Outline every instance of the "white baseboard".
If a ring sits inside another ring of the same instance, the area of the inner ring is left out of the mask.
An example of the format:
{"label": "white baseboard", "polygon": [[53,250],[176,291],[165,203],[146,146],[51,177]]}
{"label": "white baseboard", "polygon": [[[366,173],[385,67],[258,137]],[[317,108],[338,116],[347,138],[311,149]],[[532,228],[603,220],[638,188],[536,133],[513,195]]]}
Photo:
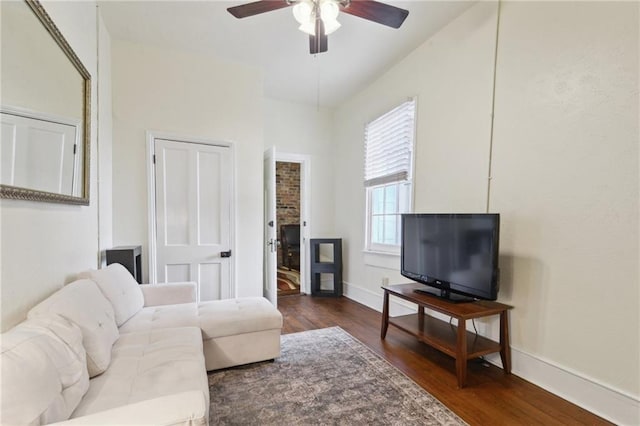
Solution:
{"label": "white baseboard", "polygon": [[[640,426],[640,399],[579,373],[511,346],[512,360],[512,373],[538,386],[599,416],[619,425]],[[380,312],[382,308],[383,298],[382,289],[379,294],[368,289],[344,281],[343,286],[345,296]],[[396,298],[390,298],[390,316],[411,314],[416,312],[415,305]],[[501,367],[500,357],[496,354],[486,357],[489,362]],[[434,315],[443,319],[444,316]]]}
{"label": "white baseboard", "polygon": [[[380,288],[380,293],[358,286],[343,281],[343,295],[355,301],[380,312],[382,311],[383,299],[383,292]],[[417,312],[417,305],[411,303],[397,298],[392,298],[390,301],[390,316],[408,315]]]}
{"label": "white baseboard", "polygon": [[[512,362],[512,373],[599,416],[619,425],[640,426],[640,400],[589,377],[511,346]],[[493,355],[486,358],[491,362],[501,368],[500,356]]]}

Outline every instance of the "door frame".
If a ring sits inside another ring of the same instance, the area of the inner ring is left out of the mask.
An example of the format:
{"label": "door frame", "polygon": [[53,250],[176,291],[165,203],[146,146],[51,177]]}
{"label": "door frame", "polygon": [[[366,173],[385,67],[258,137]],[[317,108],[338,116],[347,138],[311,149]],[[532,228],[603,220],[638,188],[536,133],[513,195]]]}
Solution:
{"label": "door frame", "polygon": [[[148,239],[149,247],[147,259],[148,275],[146,282],[153,284],[157,284],[157,251],[156,240],[157,236],[156,215],[156,192],[154,163],[155,151],[155,139],[161,139],[184,143],[199,144],[223,147],[230,149],[232,169],[230,197],[230,233],[229,248],[235,255],[236,239],[235,213],[236,209],[236,189],[235,185],[237,169],[235,159],[235,145],[232,141],[213,140],[201,138],[146,130],[146,146],[147,183],[148,199],[147,207],[148,229]],[[236,256],[232,255],[229,261],[229,290],[232,297],[237,297],[237,289],[235,280],[236,272]]]}
{"label": "door frame", "polygon": [[[300,252],[300,279],[301,281],[300,292],[306,294],[311,294],[310,283],[308,275],[310,264],[309,238],[312,234],[311,229],[312,224],[310,218],[311,205],[310,201],[311,161],[311,155],[281,152],[276,149],[275,162],[283,162],[296,163],[300,164],[300,198],[301,242],[302,248]],[[302,225],[306,222],[306,226]]]}

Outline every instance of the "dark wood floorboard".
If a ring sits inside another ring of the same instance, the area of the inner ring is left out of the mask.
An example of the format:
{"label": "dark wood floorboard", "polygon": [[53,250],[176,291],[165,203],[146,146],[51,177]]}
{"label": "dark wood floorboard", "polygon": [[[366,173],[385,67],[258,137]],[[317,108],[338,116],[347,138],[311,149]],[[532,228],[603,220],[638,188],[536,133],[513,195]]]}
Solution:
{"label": "dark wood floorboard", "polygon": [[278,298],[278,307],[284,318],[283,334],[335,326],[339,326],[384,358],[412,379],[471,425],[607,425],[611,423],[514,375],[505,375],[502,370],[490,364],[479,362],[469,362],[466,388],[458,389],[456,385],[455,363],[453,359],[419,342],[414,338],[390,325],[385,341],[380,339],[381,313],[344,297],[338,298],[326,298],[300,295]]}

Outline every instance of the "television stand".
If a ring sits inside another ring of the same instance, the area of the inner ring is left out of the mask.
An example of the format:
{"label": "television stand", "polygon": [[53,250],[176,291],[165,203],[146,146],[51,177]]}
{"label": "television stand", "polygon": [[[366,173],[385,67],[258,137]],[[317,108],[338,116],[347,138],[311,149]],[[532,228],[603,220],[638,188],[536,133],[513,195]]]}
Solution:
{"label": "television stand", "polygon": [[445,290],[439,290],[434,288],[433,290],[425,288],[418,288],[413,291],[442,299],[451,303],[464,303],[476,301],[473,298],[459,295],[449,292]]}
{"label": "television stand", "polygon": [[[384,296],[381,331],[381,339],[385,339],[389,323],[401,330],[410,334],[426,344],[454,358],[456,362],[457,383],[459,388],[463,388],[466,382],[467,366],[467,361],[487,354],[499,352],[505,374],[511,374],[511,360],[509,342],[508,311],[513,306],[491,301],[476,301],[468,303],[452,303],[435,296],[414,291],[421,288],[422,284],[407,284],[383,286]],[[494,315],[500,315],[500,341],[496,342],[486,338],[466,331],[466,320],[485,317]],[[418,314],[389,318],[389,298],[390,294],[418,305]],[[455,327],[446,322],[425,314],[425,308],[433,310],[457,319],[459,324]]]}

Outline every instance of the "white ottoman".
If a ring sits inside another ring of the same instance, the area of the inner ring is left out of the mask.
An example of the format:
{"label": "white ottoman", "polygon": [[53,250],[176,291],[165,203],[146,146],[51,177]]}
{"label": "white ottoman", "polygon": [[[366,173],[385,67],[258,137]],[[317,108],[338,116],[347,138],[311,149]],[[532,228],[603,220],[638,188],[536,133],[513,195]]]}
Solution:
{"label": "white ottoman", "polygon": [[280,335],[283,322],[281,313],[266,299],[259,297],[202,302],[198,304],[198,322],[202,332],[204,354],[207,371],[277,358],[280,354]]}

